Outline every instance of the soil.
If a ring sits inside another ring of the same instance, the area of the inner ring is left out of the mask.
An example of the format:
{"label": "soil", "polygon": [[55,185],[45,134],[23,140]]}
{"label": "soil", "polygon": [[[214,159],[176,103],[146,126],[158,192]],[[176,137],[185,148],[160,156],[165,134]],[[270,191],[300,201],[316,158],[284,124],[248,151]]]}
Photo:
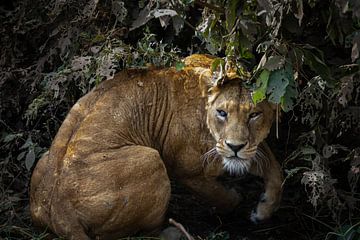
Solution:
{"label": "soil", "polygon": [[302,194],[303,189],[298,188],[302,186],[287,186],[284,190],[284,194],[281,206],[270,220],[257,224],[252,223],[249,219],[252,209],[256,206],[258,198],[263,190],[263,184],[260,178],[249,175],[238,177],[225,177],[224,183],[230,187],[234,187],[242,195],[243,200],[237,208],[231,213],[224,215],[219,215],[212,209],[207,206],[181,186],[173,185],[173,192],[167,216],[183,224],[190,234],[199,239],[212,239],[211,235],[217,233],[217,239],[256,240],[286,240],[291,239],[296,240],[321,239],[325,238],[324,230],[320,223],[313,221],[311,216],[313,208],[308,202],[293,202],[294,195]]}

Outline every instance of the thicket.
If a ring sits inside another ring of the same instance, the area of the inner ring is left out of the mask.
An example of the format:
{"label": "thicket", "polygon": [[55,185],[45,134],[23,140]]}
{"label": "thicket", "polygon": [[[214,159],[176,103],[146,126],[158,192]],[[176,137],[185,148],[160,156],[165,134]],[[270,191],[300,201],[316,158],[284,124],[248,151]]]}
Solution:
{"label": "thicket", "polygon": [[221,57],[220,65],[235,64],[241,72],[244,68],[252,74],[246,85],[254,90],[253,99],[256,103],[266,98],[278,105],[283,114],[280,129],[280,147],[286,178],[284,185],[301,183],[306,195],[293,196],[301,201],[306,198],[313,206],[311,219],[326,227],[329,239],[358,239],[360,232],[359,206],[360,196],[359,182],[360,166],[360,1],[356,0],[164,0],[136,1],[103,0],[13,0],[0,3],[0,154],[0,236],[31,238],[33,233],[28,227],[30,223],[28,212],[28,187],[31,171],[36,161],[47,149],[67,112],[74,102],[101,81],[112,78],[116,72],[129,67],[143,67],[150,64],[183,68],[180,58],[193,53],[209,53]]}

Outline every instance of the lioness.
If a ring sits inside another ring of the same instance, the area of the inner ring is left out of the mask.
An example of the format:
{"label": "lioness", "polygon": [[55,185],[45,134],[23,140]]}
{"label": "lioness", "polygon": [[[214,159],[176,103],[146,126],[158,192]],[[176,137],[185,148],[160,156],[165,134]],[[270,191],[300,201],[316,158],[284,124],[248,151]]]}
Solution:
{"label": "lioness", "polygon": [[31,179],[30,198],[31,215],[35,224],[48,227],[58,235],[70,239],[110,239],[130,235],[140,231],[151,231],[160,227],[164,219],[171,193],[169,177],[179,181],[220,211],[230,211],[239,203],[239,195],[233,190],[228,190],[215,179],[226,170],[235,173],[249,172],[264,178],[265,184],[265,191],[250,218],[254,221],[268,219],[278,205],[281,193],[282,174],[279,165],[268,147],[263,141],[267,136],[274,117],[274,107],[266,101],[253,105],[249,91],[242,86],[240,78],[214,85],[212,81],[210,67],[215,58],[205,55],[196,54],[185,59],[185,68],[179,72],[173,68],[124,71],[111,80],[105,81],[79,100],[70,111],[59,130],[49,151],[38,162]]}

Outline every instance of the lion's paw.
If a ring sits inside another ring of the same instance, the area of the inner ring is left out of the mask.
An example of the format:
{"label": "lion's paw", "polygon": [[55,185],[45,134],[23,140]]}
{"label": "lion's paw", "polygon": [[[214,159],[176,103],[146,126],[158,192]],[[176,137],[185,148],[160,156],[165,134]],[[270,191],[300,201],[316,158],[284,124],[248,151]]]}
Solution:
{"label": "lion's paw", "polygon": [[251,212],[250,219],[254,224],[258,224],[270,218],[275,210],[277,209],[278,205],[276,202],[272,201],[269,198],[268,200],[266,196],[263,192],[260,197],[259,202],[256,208]]}
{"label": "lion's paw", "polygon": [[255,224],[258,224],[265,220],[262,216],[259,216],[256,210],[257,209],[253,209],[251,213],[250,218],[251,222]]}

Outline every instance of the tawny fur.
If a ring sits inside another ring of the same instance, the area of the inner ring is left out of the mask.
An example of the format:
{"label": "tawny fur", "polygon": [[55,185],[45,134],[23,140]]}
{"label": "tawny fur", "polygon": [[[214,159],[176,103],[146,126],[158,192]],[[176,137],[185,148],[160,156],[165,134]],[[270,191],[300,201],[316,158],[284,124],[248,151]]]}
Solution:
{"label": "tawny fur", "polygon": [[[161,227],[170,197],[170,178],[181,182],[207,202],[221,211],[231,211],[239,203],[239,195],[233,190],[228,190],[215,179],[224,172],[224,168],[235,173],[247,171],[265,178],[265,197],[259,203],[252,217],[255,222],[270,217],[280,200],[282,175],[279,166],[270,150],[263,141],[267,136],[274,117],[274,108],[265,101],[256,105],[252,104],[249,91],[242,87],[239,81],[232,81],[221,86],[211,86],[211,75],[210,68],[213,58],[205,55],[193,55],[185,59],[186,67],[181,71],[177,71],[173,68],[123,71],[113,79],[102,83],[75,104],[65,119],[56,136],[49,151],[38,161],[31,180],[30,203],[32,219],[36,225],[50,228],[57,235],[70,239],[112,239],[130,235],[140,231],[150,231]],[[235,153],[225,144],[230,141],[235,144],[246,144],[244,148],[237,153],[238,158],[231,156]],[[228,115],[226,121],[222,121],[217,114],[219,108],[227,111]],[[260,117],[249,121],[249,115],[254,112],[262,112]]]}

